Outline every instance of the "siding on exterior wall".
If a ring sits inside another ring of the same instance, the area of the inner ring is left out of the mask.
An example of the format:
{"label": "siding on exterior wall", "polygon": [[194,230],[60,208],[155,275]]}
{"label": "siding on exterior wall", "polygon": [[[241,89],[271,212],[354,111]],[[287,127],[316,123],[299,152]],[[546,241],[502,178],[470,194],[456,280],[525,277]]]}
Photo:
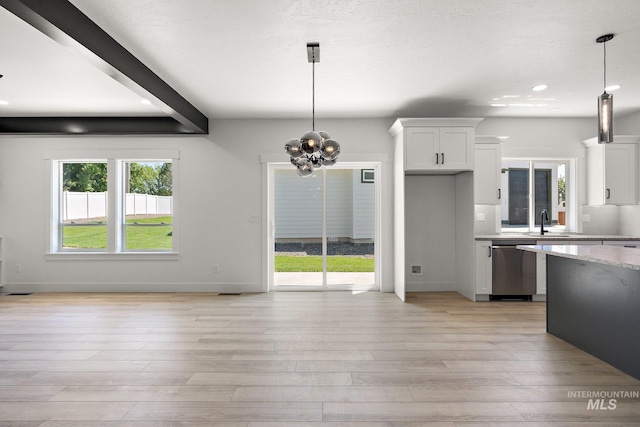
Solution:
{"label": "siding on exterior wall", "polygon": [[[374,239],[374,185],[360,182],[360,169],[327,169],[327,238],[332,239]],[[301,179],[294,170],[277,170],[275,174],[275,239],[305,239],[322,237],[322,182],[320,173]]]}
{"label": "siding on exterior wall", "polygon": [[375,185],[372,183],[361,183],[361,170],[353,170],[352,176],[353,194],[353,232],[352,239],[373,239],[375,234]]}
{"label": "siding on exterior wall", "polygon": [[276,239],[281,238],[291,239],[296,238],[314,238],[322,236],[322,183],[321,176],[317,174],[302,178],[297,175],[295,169],[275,170],[274,179],[274,185],[275,233]]}
{"label": "siding on exterior wall", "polygon": [[353,196],[351,182],[352,171],[344,169],[327,169],[327,236],[329,239],[352,238],[352,202]]}

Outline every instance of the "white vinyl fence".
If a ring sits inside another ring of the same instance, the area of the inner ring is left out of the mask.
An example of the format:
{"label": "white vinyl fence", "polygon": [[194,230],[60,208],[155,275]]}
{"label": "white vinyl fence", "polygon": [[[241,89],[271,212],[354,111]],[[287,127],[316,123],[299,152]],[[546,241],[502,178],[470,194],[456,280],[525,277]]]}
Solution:
{"label": "white vinyl fence", "polygon": [[[107,217],[107,192],[64,192],[62,201],[63,209],[63,220],[80,219]],[[159,196],[143,194],[127,193],[125,196],[125,205],[126,215],[148,215],[152,214],[167,215],[172,215],[173,205],[172,196]]]}

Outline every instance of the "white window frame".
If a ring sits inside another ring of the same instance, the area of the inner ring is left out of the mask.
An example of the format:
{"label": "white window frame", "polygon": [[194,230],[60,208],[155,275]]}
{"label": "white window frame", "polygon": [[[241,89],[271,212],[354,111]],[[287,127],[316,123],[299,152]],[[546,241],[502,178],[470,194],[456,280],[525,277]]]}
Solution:
{"label": "white window frame", "polygon": [[[134,259],[177,259],[179,253],[178,246],[179,172],[179,150],[80,150],[76,151],[58,151],[45,153],[48,175],[47,187],[49,195],[47,208],[44,212],[49,212],[49,219],[47,223],[48,245],[45,252],[47,259]],[[123,163],[128,162],[171,162],[173,183],[172,250],[126,250],[124,246],[124,198]],[[72,162],[92,162],[107,163],[107,250],[63,249],[60,223],[62,188],[62,164]]]}
{"label": "white window frame", "polygon": [[[535,206],[534,193],[534,177],[535,169],[533,165],[543,163],[565,163],[565,203],[565,225],[544,226],[547,230],[551,229],[559,231],[570,232],[577,232],[577,215],[578,197],[576,188],[577,176],[577,159],[569,157],[504,157],[501,164],[505,162],[528,162],[529,175],[529,214],[527,227],[523,226],[520,228],[527,228],[527,232],[535,232],[540,230],[540,226],[535,226],[535,219],[532,207]],[[500,227],[503,233],[513,232],[518,229],[508,227]],[[503,194],[508,194],[508,189],[503,189]],[[503,198],[503,203],[507,199]]]}
{"label": "white window frame", "polygon": [[[116,249],[120,248],[120,252],[127,252],[146,253],[144,252],[160,253],[173,252],[175,240],[173,238],[174,234],[172,230],[172,250],[160,249],[126,249],[126,232],[127,227],[136,227],[136,225],[126,225],[126,184],[125,163],[136,163],[159,162],[172,164],[172,187],[176,184],[173,178],[175,174],[175,169],[176,165],[172,159],[162,159],[150,158],[148,159],[118,159],[116,164],[117,168],[116,172],[120,178],[117,184],[119,189],[119,195],[120,203],[117,207],[117,229]],[[174,220],[172,214],[172,229]]]}

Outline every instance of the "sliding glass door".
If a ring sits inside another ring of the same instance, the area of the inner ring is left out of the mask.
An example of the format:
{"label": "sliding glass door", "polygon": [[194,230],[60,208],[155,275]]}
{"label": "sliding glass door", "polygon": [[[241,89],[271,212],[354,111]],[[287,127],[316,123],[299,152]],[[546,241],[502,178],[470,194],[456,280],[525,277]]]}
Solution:
{"label": "sliding glass door", "polygon": [[345,165],[337,167],[317,169],[310,177],[299,177],[290,166],[271,166],[270,171],[271,217],[270,245],[272,249],[270,268],[270,290],[325,290],[329,289],[368,290],[380,288],[376,278],[376,258],[377,190],[376,175],[377,165]]}

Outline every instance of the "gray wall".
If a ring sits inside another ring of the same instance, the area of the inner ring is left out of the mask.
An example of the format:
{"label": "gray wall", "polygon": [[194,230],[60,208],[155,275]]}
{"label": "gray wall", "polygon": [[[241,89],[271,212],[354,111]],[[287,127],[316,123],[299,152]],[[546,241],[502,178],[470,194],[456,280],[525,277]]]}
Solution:
{"label": "gray wall", "polygon": [[[65,291],[260,291],[265,289],[266,281],[263,264],[267,226],[263,211],[265,200],[263,181],[266,175],[260,160],[261,153],[287,161],[283,148],[284,142],[308,130],[309,120],[213,120],[209,136],[177,137],[28,137],[0,136],[0,233],[4,242],[3,263],[6,290],[17,292],[52,290]],[[128,261],[116,257],[106,260],[51,260],[45,257],[48,243],[46,228],[49,212],[49,197],[45,152],[53,150],[129,150],[180,149],[178,217],[179,259],[174,261]],[[342,144],[341,161],[356,161],[378,155],[386,156],[381,172],[382,202],[381,270],[383,291],[393,291],[393,246],[392,139],[387,131],[395,119],[360,119],[318,120],[319,128],[326,129]],[[510,137],[503,147],[503,156],[572,156],[585,159],[581,140],[594,136],[593,119],[512,119],[488,118],[478,125],[478,135],[505,135]],[[631,124],[639,121],[636,117],[628,120],[618,119],[618,127],[632,132]],[[581,167],[579,184],[584,185],[584,171]],[[214,273],[213,264],[220,265],[220,273]],[[252,222],[250,218],[258,216],[262,222]]]}

